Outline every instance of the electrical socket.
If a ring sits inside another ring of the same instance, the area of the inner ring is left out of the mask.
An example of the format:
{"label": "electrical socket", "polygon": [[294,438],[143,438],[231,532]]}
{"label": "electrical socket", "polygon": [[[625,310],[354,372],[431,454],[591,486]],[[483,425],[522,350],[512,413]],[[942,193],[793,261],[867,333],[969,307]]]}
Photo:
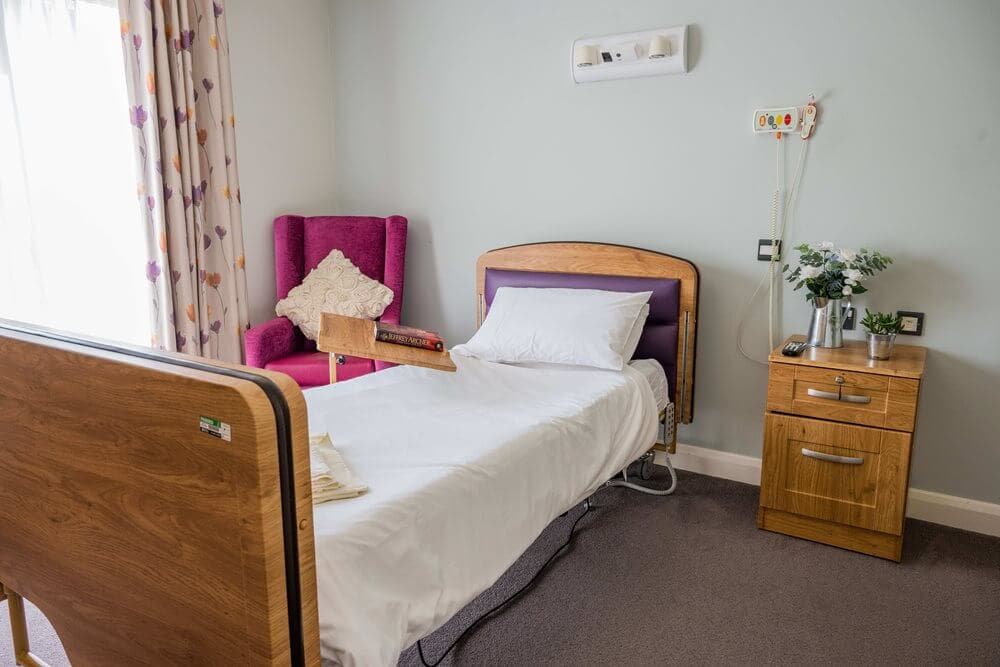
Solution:
{"label": "electrical socket", "polygon": [[900,333],[904,335],[910,335],[921,336],[923,331],[924,319],[925,314],[921,312],[905,311],[897,311],[896,315],[901,318],[903,327]]}
{"label": "electrical socket", "polygon": [[843,326],[842,325],[843,330],[854,330],[856,327],[856,308],[853,307],[843,308],[842,316]]}

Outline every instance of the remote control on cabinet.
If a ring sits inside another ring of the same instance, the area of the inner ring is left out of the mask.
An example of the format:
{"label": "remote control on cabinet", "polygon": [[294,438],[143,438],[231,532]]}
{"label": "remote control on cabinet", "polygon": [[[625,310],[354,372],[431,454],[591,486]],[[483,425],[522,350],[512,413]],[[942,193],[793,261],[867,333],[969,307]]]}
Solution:
{"label": "remote control on cabinet", "polygon": [[782,354],[785,356],[798,356],[808,347],[807,343],[800,341],[793,341],[786,344],[782,349]]}

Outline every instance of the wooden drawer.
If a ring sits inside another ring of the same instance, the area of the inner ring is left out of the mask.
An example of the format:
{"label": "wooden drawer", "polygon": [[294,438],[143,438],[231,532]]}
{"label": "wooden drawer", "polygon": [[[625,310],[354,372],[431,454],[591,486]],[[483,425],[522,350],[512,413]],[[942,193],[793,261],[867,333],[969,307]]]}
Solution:
{"label": "wooden drawer", "polygon": [[911,436],[905,433],[847,425],[768,413],[765,418],[765,432],[761,487],[761,506],[777,510],[896,535],[902,535]]}
{"label": "wooden drawer", "polygon": [[850,423],[913,432],[920,381],[914,379],[801,365],[772,363],[770,367],[767,410]]}

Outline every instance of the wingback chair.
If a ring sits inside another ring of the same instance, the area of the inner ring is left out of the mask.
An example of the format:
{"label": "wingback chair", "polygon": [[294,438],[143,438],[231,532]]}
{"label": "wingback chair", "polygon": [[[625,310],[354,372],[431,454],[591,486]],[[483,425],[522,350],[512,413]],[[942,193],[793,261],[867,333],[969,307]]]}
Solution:
{"label": "wingback chair", "polygon": [[[306,217],[294,215],[284,215],[274,220],[275,275],[277,300],[285,298],[290,290],[302,283],[305,276],[334,249],[338,249],[367,276],[384,284],[393,291],[394,298],[379,319],[399,324],[403,295],[404,263],[408,220],[400,216],[386,217],[326,216]],[[246,361],[248,365],[286,373],[304,388],[329,384],[328,354],[317,351],[314,341],[308,340],[286,317],[279,317],[253,327],[245,335]],[[391,366],[387,363],[346,356],[346,363],[338,368],[337,380],[345,380]]]}

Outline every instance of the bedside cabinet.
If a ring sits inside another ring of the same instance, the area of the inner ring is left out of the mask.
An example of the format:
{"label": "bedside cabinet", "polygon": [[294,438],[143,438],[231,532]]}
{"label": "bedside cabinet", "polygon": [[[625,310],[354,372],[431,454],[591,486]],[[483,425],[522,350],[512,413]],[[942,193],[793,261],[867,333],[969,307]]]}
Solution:
{"label": "bedside cabinet", "polygon": [[[758,523],[760,528],[899,561],[901,553],[913,433],[926,352],[923,347],[895,345],[892,360],[869,361],[864,341],[846,341],[842,349],[808,348],[798,358],[781,355],[783,344],[770,354]],[[800,335],[788,340],[804,340]]]}

